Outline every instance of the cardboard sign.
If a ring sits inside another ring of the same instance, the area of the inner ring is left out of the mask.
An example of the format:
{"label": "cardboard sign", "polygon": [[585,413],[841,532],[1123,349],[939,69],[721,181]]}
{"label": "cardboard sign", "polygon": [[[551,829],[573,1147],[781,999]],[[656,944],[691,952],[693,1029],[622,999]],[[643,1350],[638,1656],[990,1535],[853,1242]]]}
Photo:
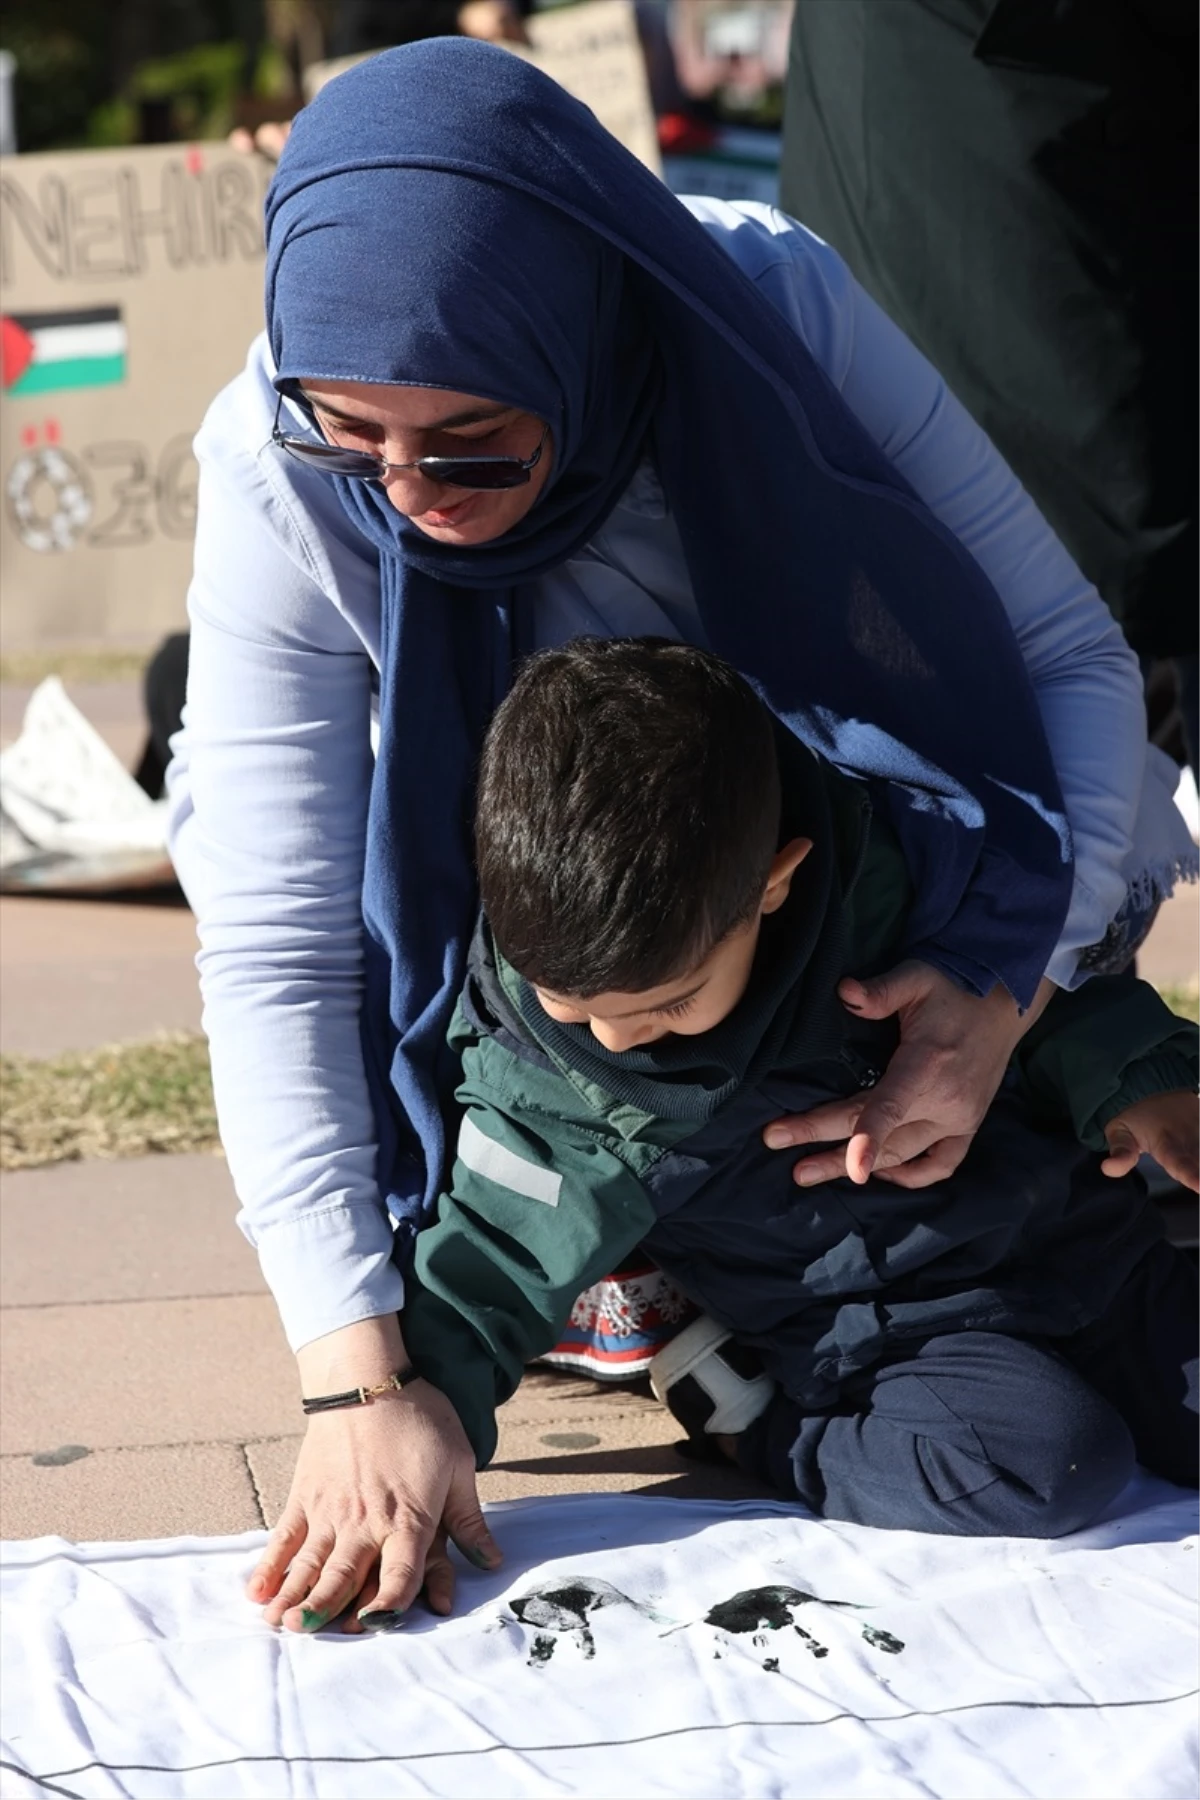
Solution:
{"label": "cardboard sign", "polygon": [[209,144],[16,156],[0,164],[0,475],[4,488],[0,548],[5,576],[0,640],[7,649],[70,641],[151,643],[184,624],[195,521],[196,467],[190,444],[212,396],[238,371],[263,318],[262,198],[272,170],[263,160]]}
{"label": "cardboard sign", "polygon": [[[657,174],[661,174],[657,132],[632,0],[583,0],[578,4],[531,16],[525,23],[532,47],[505,43],[502,47],[529,59],[590,108],[601,124]],[[328,81],[368,58],[357,55],[311,65],[304,73],[305,98],[312,99]]]}
{"label": "cardboard sign", "polygon": [[[14,156],[0,166],[0,474],[4,487],[0,548],[5,572],[0,647],[14,649],[82,641],[151,644],[184,624],[195,521],[196,468],[191,441],[211,398],[239,370],[263,319],[262,201],[273,165],[216,143]],[[587,0],[578,6],[530,19],[534,61],[591,107],[601,122],[658,173],[661,164],[631,0]],[[339,62],[310,70],[309,95],[348,64]]]}
{"label": "cardboard sign", "polygon": [[632,0],[585,0],[580,4],[534,15],[526,22],[533,49],[505,45],[534,62],[592,110],[599,122],[653,171],[661,174],[657,132]]}

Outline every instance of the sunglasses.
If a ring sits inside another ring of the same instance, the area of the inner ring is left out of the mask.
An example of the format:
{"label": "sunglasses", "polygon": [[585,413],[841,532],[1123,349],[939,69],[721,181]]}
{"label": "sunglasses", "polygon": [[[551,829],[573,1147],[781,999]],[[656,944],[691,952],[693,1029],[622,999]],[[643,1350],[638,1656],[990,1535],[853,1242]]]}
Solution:
{"label": "sunglasses", "polygon": [[[327,475],[359,480],[382,480],[388,472],[414,470],[437,483],[481,491],[499,491],[526,485],[539,461],[550,429],[547,422],[535,450],[527,460],[511,456],[458,457],[426,456],[411,462],[393,463],[365,452],[351,450],[285,433],[279,426],[284,395],[280,394],[272,432],[272,442],[298,461]],[[291,396],[303,405],[302,397]]]}

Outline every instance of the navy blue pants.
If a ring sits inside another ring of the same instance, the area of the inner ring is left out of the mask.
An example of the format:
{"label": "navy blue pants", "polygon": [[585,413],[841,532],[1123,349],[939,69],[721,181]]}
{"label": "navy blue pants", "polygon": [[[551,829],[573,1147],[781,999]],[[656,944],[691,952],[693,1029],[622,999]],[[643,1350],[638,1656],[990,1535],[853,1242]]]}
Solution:
{"label": "navy blue pants", "polygon": [[935,1337],[848,1382],[836,1410],[807,1415],[783,1393],[739,1441],[739,1459],[745,1469],[825,1517],[880,1527],[956,1534],[1056,1537],[1085,1526],[1121,1491],[1137,1463],[1182,1485],[1197,1485],[1197,1283],[1190,1260],[1164,1241],[1146,1254],[1101,1320],[1068,1338],[1021,1339],[982,1331]]}

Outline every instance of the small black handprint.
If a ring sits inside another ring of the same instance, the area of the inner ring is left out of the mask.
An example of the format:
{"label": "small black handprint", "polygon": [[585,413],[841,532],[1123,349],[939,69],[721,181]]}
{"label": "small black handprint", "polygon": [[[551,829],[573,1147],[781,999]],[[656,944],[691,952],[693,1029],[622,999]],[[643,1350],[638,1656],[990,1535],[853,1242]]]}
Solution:
{"label": "small black handprint", "polygon": [[658,1615],[604,1581],[588,1577],[575,1577],[538,1588],[509,1602],[509,1607],[518,1620],[537,1629],[529,1660],[531,1666],[544,1666],[550,1661],[559,1637],[567,1636],[589,1660],[595,1655],[595,1641],[587,1619],[589,1614],[614,1605],[626,1605],[657,1621]]}

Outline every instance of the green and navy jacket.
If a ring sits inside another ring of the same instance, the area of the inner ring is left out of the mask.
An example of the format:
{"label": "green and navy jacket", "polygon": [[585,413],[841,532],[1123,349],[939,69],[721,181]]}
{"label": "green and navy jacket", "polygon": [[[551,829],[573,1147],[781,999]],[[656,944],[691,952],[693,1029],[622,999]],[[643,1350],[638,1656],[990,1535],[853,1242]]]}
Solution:
{"label": "green and navy jacket", "polygon": [[503,960],[481,919],[450,1037],[464,1068],[456,1157],[436,1221],[418,1235],[403,1323],[413,1364],[452,1399],[483,1467],[496,1448],[495,1409],[517,1389],[525,1363],[557,1343],[577,1295],[639,1245],[711,1316],[761,1351],[768,1370],[808,1410],[835,1405],[842,1381],[909,1342],[964,1329],[1062,1337],[1098,1318],[1162,1229],[1142,1182],[1100,1176],[1104,1124],[1136,1099],[1197,1084],[1197,1032],[1133,976],[1097,977],[1073,994],[1059,993],[1023,1042],[962,1166],[941,1184],[914,1193],[876,1179],[858,1187],[844,1178],[804,1191],[791,1179],[795,1153],[767,1151],[760,1135],[767,1122],[873,1083],[896,1044],[893,1023],[855,1021],[836,1000],[837,980],[884,970],[898,956],[913,889],[898,845],[861,784],[839,775],[790,738],[780,744],[785,788],[782,842],[802,834],[815,842],[782,909],[764,921],[751,981],[734,1013],[711,1031],[610,1054],[584,1028],[552,1022],[527,983]]}

